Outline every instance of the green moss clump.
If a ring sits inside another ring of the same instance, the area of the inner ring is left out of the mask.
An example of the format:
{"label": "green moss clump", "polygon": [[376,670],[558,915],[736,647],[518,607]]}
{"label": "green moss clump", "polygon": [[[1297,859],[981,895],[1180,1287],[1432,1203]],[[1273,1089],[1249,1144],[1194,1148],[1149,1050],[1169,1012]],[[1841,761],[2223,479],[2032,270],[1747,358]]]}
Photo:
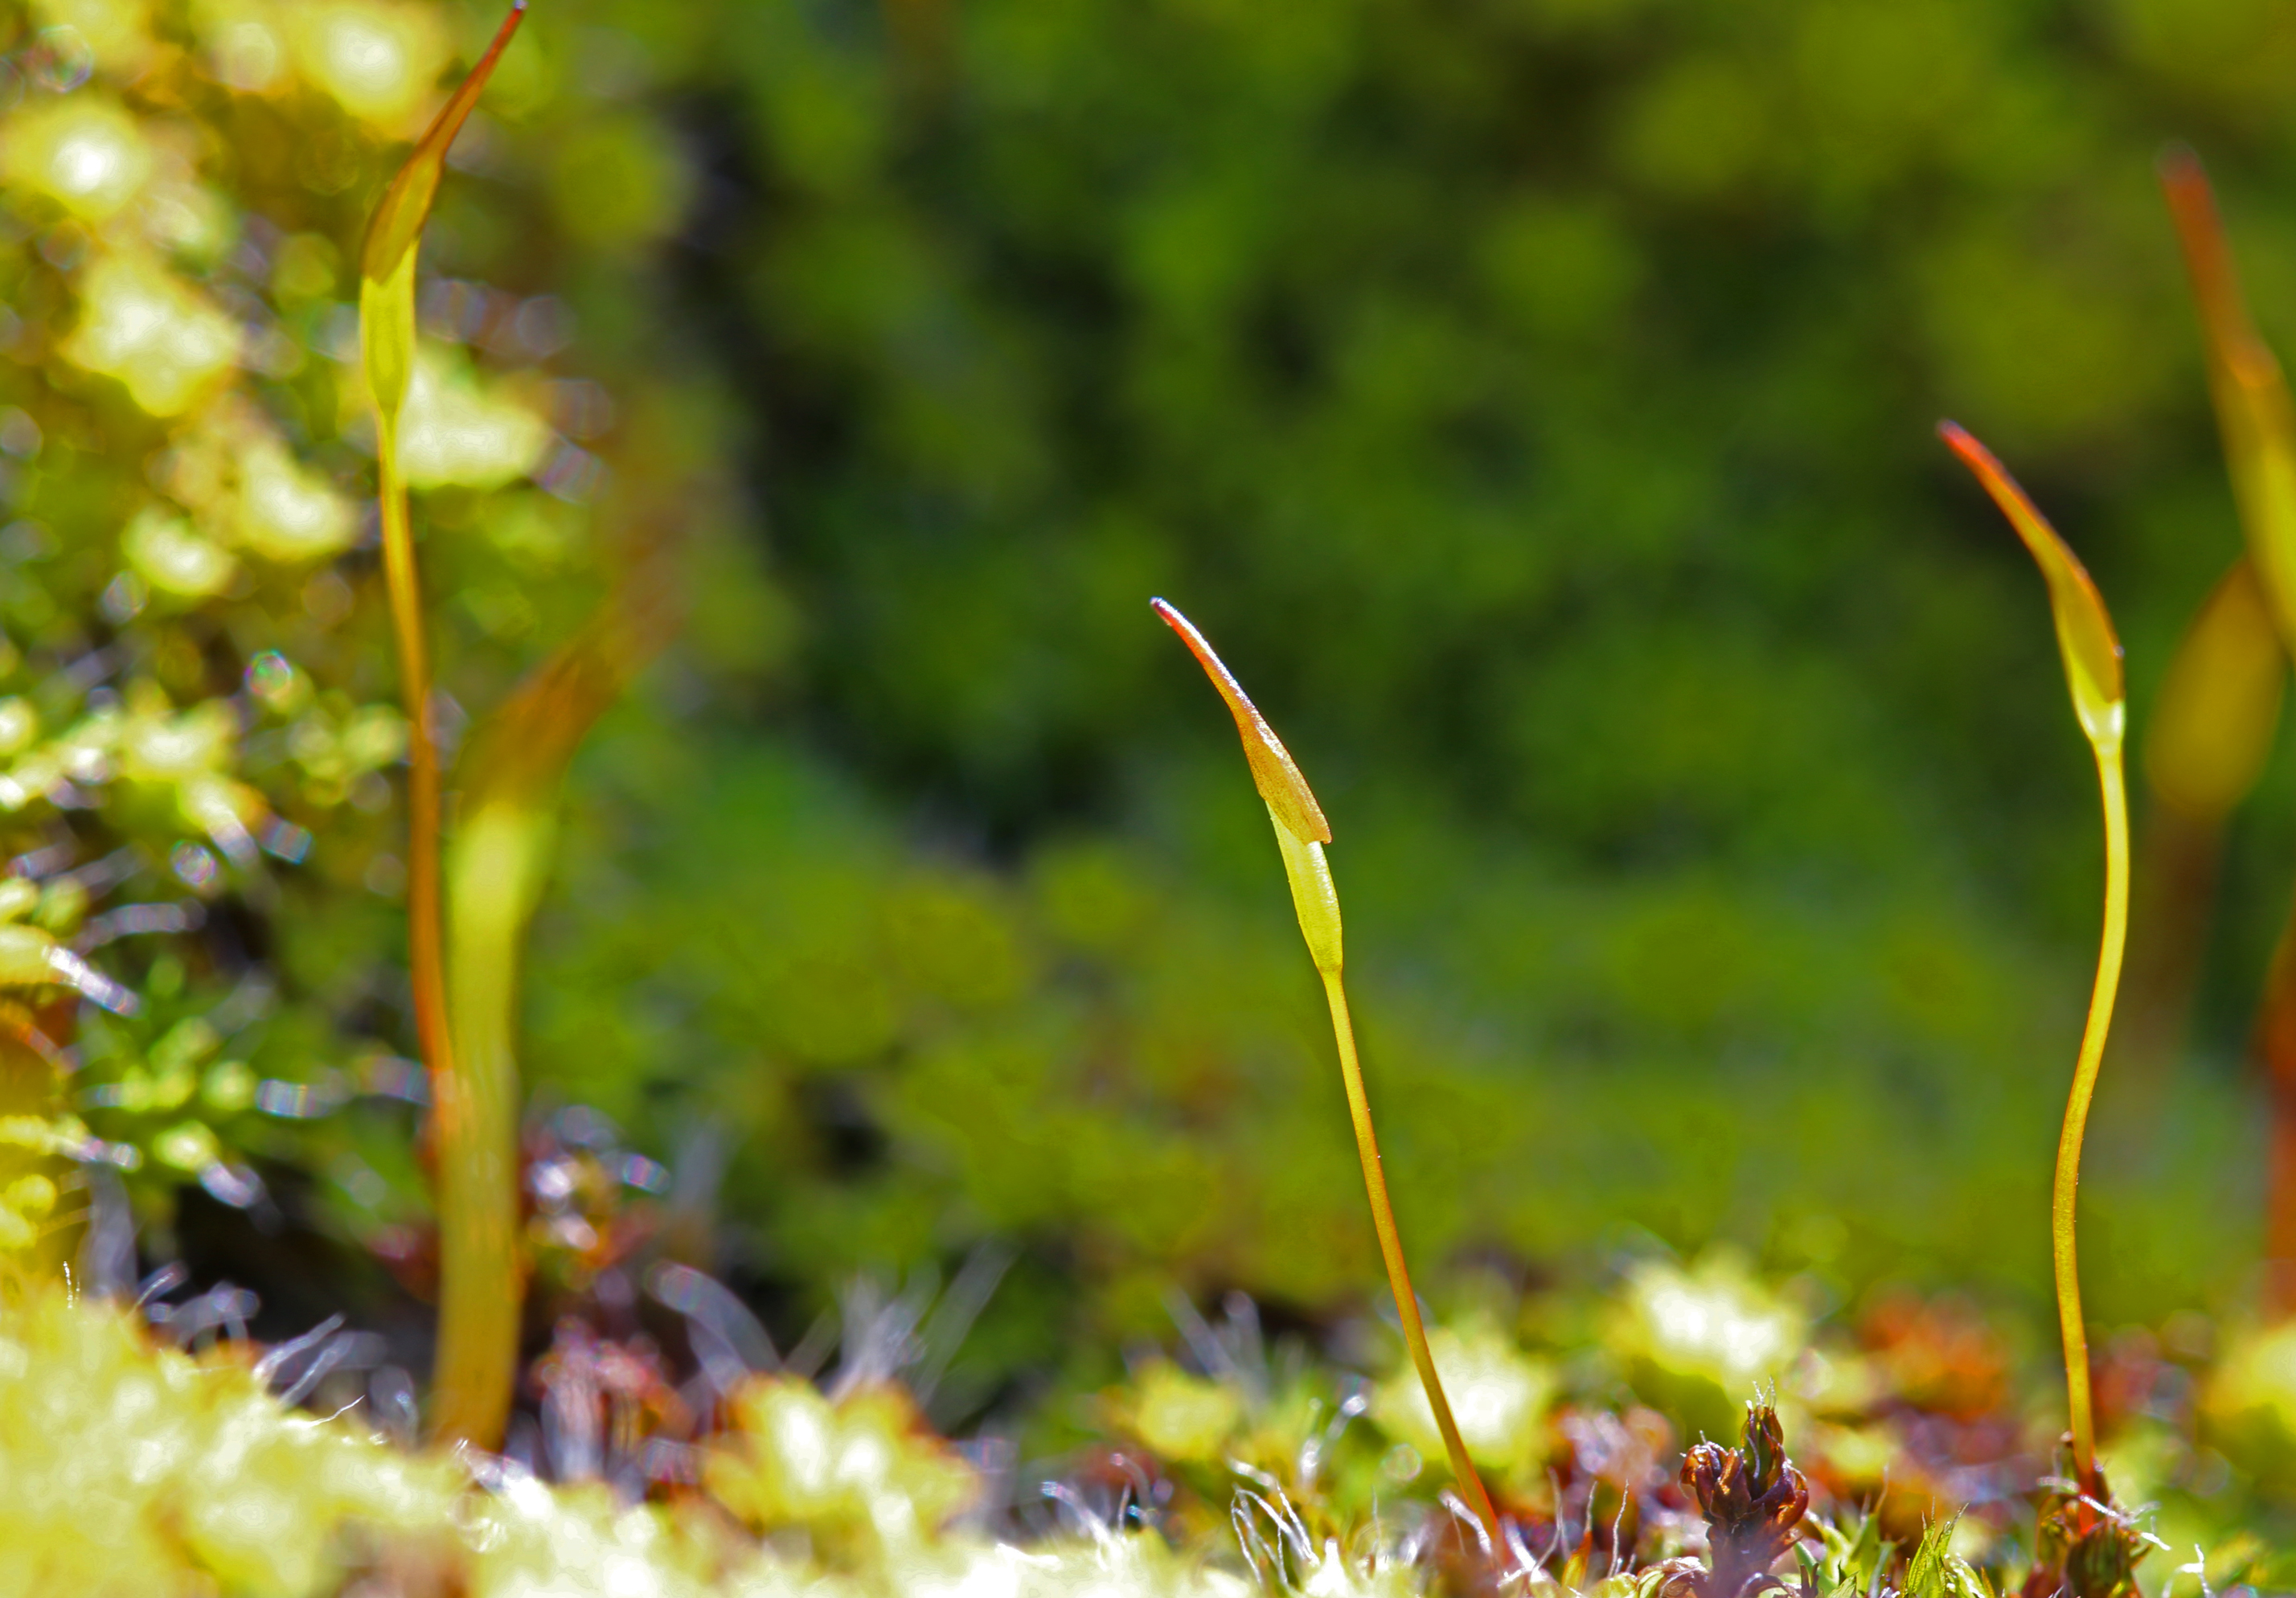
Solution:
{"label": "green moss clump", "polygon": [[253,1370],[247,1344],[216,1344],[202,1357],[154,1346],[134,1314],[46,1286],[21,1288],[0,1317],[0,1592],[170,1594],[197,1591],[201,1576],[222,1591],[270,1598],[334,1591],[355,1566],[448,1543],[466,1477],[450,1459],[410,1456],[348,1426],[283,1408]]}

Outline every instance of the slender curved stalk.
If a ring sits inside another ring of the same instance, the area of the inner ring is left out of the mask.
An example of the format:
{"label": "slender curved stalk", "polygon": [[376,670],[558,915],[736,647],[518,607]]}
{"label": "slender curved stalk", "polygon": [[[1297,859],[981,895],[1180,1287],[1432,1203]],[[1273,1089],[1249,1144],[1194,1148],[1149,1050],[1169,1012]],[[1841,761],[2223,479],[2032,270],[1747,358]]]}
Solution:
{"label": "slender curved stalk", "polygon": [[1374,1227],[1409,1355],[1427,1396],[1455,1475],[1471,1506],[1488,1532],[1497,1536],[1496,1512],[1466,1449],[1437,1372],[1398,1230],[1361,1071],[1341,974],[1337,969],[1320,972],[1329,1007],[1353,1127]]}
{"label": "slender curved stalk", "polygon": [[2106,876],[2103,934],[2092,996],[2059,1142],[2052,1194],[2053,1261],[2065,1362],[2076,1471],[2086,1489],[2095,1474],[2095,1430],[2088,1356],[2077,1259],[2075,1213],[2084,1133],[2111,1024],[2127,935],[2129,888],[2129,842],[2126,786],[2120,751],[2118,746],[2096,750],[2104,820]]}
{"label": "slender curved stalk", "polygon": [[2092,996],[2061,1132],[2052,1192],[2053,1266],[2066,1372],[2075,1471],[2083,1490],[2102,1494],[2095,1461],[2095,1427],[2087,1347],[2079,1276],[2076,1231],[2079,1164],[2087,1117],[2111,1025],[2123,960],[2129,897],[2129,840],[2123,750],[2126,709],[2120,647],[2107,609],[2087,570],[1990,452],[1949,421],[1939,424],[1939,433],[2003,510],[2045,576],[2073,705],[2096,761],[2103,808],[2106,879],[2102,938]]}
{"label": "slender curved stalk", "polygon": [[515,1],[486,53],[434,120],[378,202],[361,251],[360,305],[363,367],[376,409],[378,483],[385,570],[402,701],[410,728],[407,850],[409,965],[417,1038],[431,1083],[441,1228],[440,1332],[434,1381],[434,1429],[439,1437],[496,1446],[508,1413],[522,1285],[516,1253],[515,1092],[480,1091],[456,1065],[447,993],[440,857],[440,764],[421,589],[406,485],[398,463],[398,430],[413,373],[416,335],[414,290],[420,235],[443,176],[447,152],[524,14],[526,0]]}
{"label": "slender curved stalk", "polygon": [[1201,633],[1175,609],[1159,598],[1152,602],[1158,614],[1177,632],[1226,701],[1238,727],[1255,782],[1269,811],[1304,940],[1324,985],[1374,1231],[1407,1348],[1443,1440],[1456,1483],[1495,1545],[1500,1533],[1497,1513],[1457,1428],[1434,1362],[1401,1243],[1363,1078],[1343,981],[1343,926],[1339,903],[1323,847],[1332,837],[1324,813],[1289,753]]}
{"label": "slender curved stalk", "polygon": [[[440,879],[441,777],[422,602],[406,488],[398,466],[398,414],[385,412],[378,419],[378,473],[385,576],[403,705],[410,727],[408,755],[408,906],[410,978],[417,1038],[436,1089],[456,1080],[445,991]],[[433,1093],[442,1115],[449,1114],[450,1096]]]}

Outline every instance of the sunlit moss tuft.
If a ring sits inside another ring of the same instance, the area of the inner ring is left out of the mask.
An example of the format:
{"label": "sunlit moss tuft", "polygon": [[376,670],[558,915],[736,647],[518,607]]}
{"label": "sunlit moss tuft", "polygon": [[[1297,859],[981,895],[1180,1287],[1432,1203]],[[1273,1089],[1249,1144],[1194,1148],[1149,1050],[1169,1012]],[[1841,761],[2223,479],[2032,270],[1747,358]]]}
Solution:
{"label": "sunlit moss tuft", "polygon": [[83,319],[63,346],[65,357],[86,370],[119,379],[139,406],[158,417],[181,415],[235,366],[241,351],[242,333],[233,319],[151,259],[132,254],[104,257],[90,269],[82,286]]}
{"label": "sunlit moss tuft", "polygon": [[390,130],[398,130],[422,111],[448,59],[449,45],[437,12],[426,6],[363,0],[319,0],[280,8],[294,63],[306,78],[357,116]]}
{"label": "sunlit moss tuft", "polygon": [[446,1525],[461,1484],[449,1461],[412,1459],[355,1431],[284,1411],[229,1348],[200,1359],[149,1346],[134,1317],[105,1307],[74,1305],[59,1291],[34,1290],[0,1317],[0,1590],[126,1595],[187,1593],[204,1582],[231,1592],[285,1595],[329,1591],[341,1579],[348,1528],[426,1538]]}
{"label": "sunlit moss tuft", "polygon": [[1232,1383],[1188,1373],[1168,1360],[1158,1359],[1142,1368],[1117,1414],[1117,1422],[1161,1457],[1190,1463],[1217,1463],[1223,1459],[1244,1413],[1244,1397]]}
{"label": "sunlit moss tuft", "polygon": [[121,553],[128,570],[140,577],[152,590],[183,599],[201,600],[217,596],[230,588],[238,570],[232,553],[194,531],[185,520],[156,509],[147,509],[133,519],[121,536]]}
{"label": "sunlit moss tuft", "polygon": [[239,478],[233,525],[238,542],[254,553],[281,563],[299,563],[327,559],[348,548],[357,534],[357,517],[348,501],[321,474],[301,466],[277,441],[264,438],[252,443],[239,462]]}
{"label": "sunlit moss tuft", "polygon": [[482,490],[503,487],[536,469],[551,440],[551,430],[544,421],[498,382],[483,381],[457,358],[436,348],[425,348],[416,361],[400,423],[399,450],[407,484],[417,488],[459,487]]}
{"label": "sunlit moss tuft", "polygon": [[893,1387],[867,1387],[832,1400],[804,1381],[758,1377],[734,1396],[729,1434],[712,1450],[704,1476],[712,1493],[735,1514],[759,1529],[799,1525],[851,1552],[914,1549],[977,1499],[981,1486],[974,1472],[929,1431],[906,1393]]}
{"label": "sunlit moss tuft", "polygon": [[152,177],[154,155],[135,120],[116,103],[94,96],[80,96],[27,109],[9,119],[0,139],[0,167],[10,187],[45,197],[82,221],[97,222],[111,217],[134,201]]}
{"label": "sunlit moss tuft", "polygon": [[1628,1364],[1640,1390],[1672,1407],[1687,1423],[1724,1436],[1746,1392],[1783,1377],[1803,1348],[1808,1329],[1806,1315],[1756,1281],[1734,1257],[1718,1250],[1686,1270],[1662,1261],[1644,1261],[1630,1270],[1617,1305],[1609,1340]]}

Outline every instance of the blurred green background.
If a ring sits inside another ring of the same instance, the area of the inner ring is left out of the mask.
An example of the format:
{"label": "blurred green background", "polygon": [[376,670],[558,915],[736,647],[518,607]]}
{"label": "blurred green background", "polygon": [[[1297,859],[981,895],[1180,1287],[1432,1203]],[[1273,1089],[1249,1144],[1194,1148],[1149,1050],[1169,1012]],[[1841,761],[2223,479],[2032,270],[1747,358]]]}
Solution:
{"label": "blurred green background", "polygon": [[[1375,1279],[1318,1002],[1226,718],[1144,603],[1162,593],[1204,626],[1287,738],[1330,811],[1375,1093],[1406,1225],[1430,1260],[1489,1250],[1545,1268],[1646,1228],[1682,1247],[1734,1237],[1781,1265],[2043,1291],[2045,1186],[2095,938],[2101,856],[2095,797],[2034,572],[1930,432],[1951,414],[2000,449],[2095,569],[2127,638],[2137,730],[2179,627],[2239,545],[2152,157],[2181,137],[2212,161],[2268,336],[2296,306],[2296,26],[2275,5],[1487,0],[1457,4],[885,0],[886,4],[556,7],[521,47],[581,71],[625,73],[656,133],[557,159],[625,162],[634,211],[677,173],[678,218],[615,333],[712,385],[779,602],[723,627],[772,643],[750,695],[665,717],[666,686],[585,757],[580,834],[537,940],[536,1078],[653,1128],[707,1126],[727,1141],[724,1207],[764,1274],[817,1280],[1008,1235],[1067,1314],[1153,1331],[1164,1279],[1322,1307]],[[2253,996],[2290,889],[2293,772],[2279,758],[2235,840],[2191,1047],[2174,1061],[2115,1060],[2088,1191],[2094,1305],[2109,1320],[2236,1295],[2257,1250],[2261,1143],[2245,1045]]]}
{"label": "blurred green background", "polygon": [[[754,698],[675,718],[636,711],[585,758],[580,832],[537,946],[534,1077],[670,1138],[708,1127],[726,1141],[723,1215],[762,1274],[813,1280],[1015,1237],[1046,1295],[1105,1331],[1156,1332],[1161,1280],[1324,1307],[1376,1279],[1318,1002],[1231,729],[1144,600],[1168,595],[1211,632],[1324,794],[1398,1203],[1423,1257],[1494,1251],[1546,1268],[1644,1227],[1683,1247],[1735,1237],[1778,1263],[2044,1291],[2044,1192],[2097,927],[2097,807],[2033,571],[1930,434],[1951,413],[2001,449],[2097,571],[2128,642],[2138,724],[2180,624],[2237,546],[2192,325],[2151,163],[2163,139],[2191,139],[2212,160],[2268,334],[2296,302],[2294,29],[2269,4],[1666,4],[1570,0],[1300,6],[892,0],[886,4],[593,8],[539,24],[521,49],[636,78],[686,200],[626,336],[711,385],[782,604],[722,625],[773,641]],[[2158,1115],[2116,1116],[2129,1079],[2109,1079],[2089,1198],[2095,1311],[2136,1319],[2234,1292],[2255,1256],[2261,1148],[2243,1045],[2292,865],[2285,761],[2234,847],[2202,1014]]]}
{"label": "blurred green background", "polygon": [[[1404,1226],[1438,1295],[1446,1261],[1570,1271],[1648,1233],[1688,1250],[1718,1239],[1852,1287],[1892,1275],[2041,1300],[2048,1169],[2094,956],[2102,865],[2095,787],[2028,557],[1931,434],[1949,414],[1999,450],[2093,568],[2126,638],[2137,734],[2178,629],[2239,546],[2153,155],[2182,137],[2211,162],[2267,336],[2296,330],[2296,19],[2266,1],[1332,0],[538,0],[460,155],[425,250],[430,331],[667,425],[716,486],[693,493],[688,630],[583,754],[529,973],[528,1070],[539,1103],[594,1105],[673,1169],[676,1204],[713,1219],[718,1267],[802,1320],[857,1271],[948,1267],[988,1238],[1019,1250],[980,1337],[1014,1367],[1167,1330],[1164,1291],[1247,1289],[1283,1316],[1363,1300],[1378,1277],[1319,998],[1226,716],[1146,603],[1160,593],[1201,624],[1288,740],[1330,813],[1367,1064]],[[2234,833],[2187,1045],[2112,1061],[2085,1193],[2091,1310],[2108,1323],[2238,1302],[2256,1266],[2263,1141],[2249,1017],[2296,870],[2296,769],[2283,749]],[[446,686],[477,714],[578,617],[593,521],[527,489],[499,504],[449,489],[423,504]],[[242,126],[236,179],[343,249],[397,144],[281,100]],[[405,1048],[404,1022],[360,1012],[347,973],[397,956],[373,874],[280,915],[275,947],[291,982]],[[455,288],[481,282],[571,311],[562,339],[488,343]],[[467,61],[495,15],[439,10]],[[316,349],[342,333],[319,307],[295,325]],[[390,684],[372,626],[365,692]],[[213,29],[222,0],[163,25]]]}

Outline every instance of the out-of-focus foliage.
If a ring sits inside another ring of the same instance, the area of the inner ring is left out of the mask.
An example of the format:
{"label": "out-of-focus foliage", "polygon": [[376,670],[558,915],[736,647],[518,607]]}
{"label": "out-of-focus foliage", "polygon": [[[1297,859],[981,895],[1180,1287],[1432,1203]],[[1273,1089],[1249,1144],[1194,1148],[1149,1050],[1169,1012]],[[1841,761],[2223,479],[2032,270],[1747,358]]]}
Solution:
{"label": "out-of-focus foliage", "polygon": [[[2267,327],[2296,286],[2276,231],[2279,61],[2248,10],[1817,4],[1405,7],[1365,2],[1300,12],[1185,5],[861,5],[696,11],[693,54],[662,45],[703,206],[675,280],[755,409],[759,485],[803,628],[780,695],[800,753],[719,748],[628,724],[594,764],[596,840],[646,818],[636,856],[580,847],[542,931],[536,1060],[575,1093],[637,1113],[637,1080],[673,1083],[696,1120],[735,1102],[754,1140],[730,1168],[725,1213],[758,1222],[768,1269],[806,1275],[1013,1230],[1042,1241],[1031,1266],[1098,1279],[1116,1324],[1149,1325],[1166,1274],[1321,1305],[1372,1278],[1313,996],[1253,856],[1258,812],[1221,773],[1226,732],[1140,612],[1161,591],[1210,627],[1319,779],[1355,922],[1360,1017],[1405,1225],[1425,1249],[1487,1244],[1549,1257],[1625,1220],[1682,1239],[1730,1232],[1787,1262],[2044,1281],[2046,1159],[2094,935],[2097,848],[2087,774],[2016,561],[1927,436],[1943,409],[1991,438],[2051,505],[2124,619],[2139,727],[2178,625],[2239,546],[2152,155],[2171,133],[2196,140],[2225,173]],[[2239,839],[2217,955],[2229,977],[2172,1103],[2092,1160],[2100,1313],[2234,1286],[2252,1252],[2257,1154],[2227,1080],[2278,908],[2279,829]],[[689,943],[636,908],[667,880],[720,936]]]}

